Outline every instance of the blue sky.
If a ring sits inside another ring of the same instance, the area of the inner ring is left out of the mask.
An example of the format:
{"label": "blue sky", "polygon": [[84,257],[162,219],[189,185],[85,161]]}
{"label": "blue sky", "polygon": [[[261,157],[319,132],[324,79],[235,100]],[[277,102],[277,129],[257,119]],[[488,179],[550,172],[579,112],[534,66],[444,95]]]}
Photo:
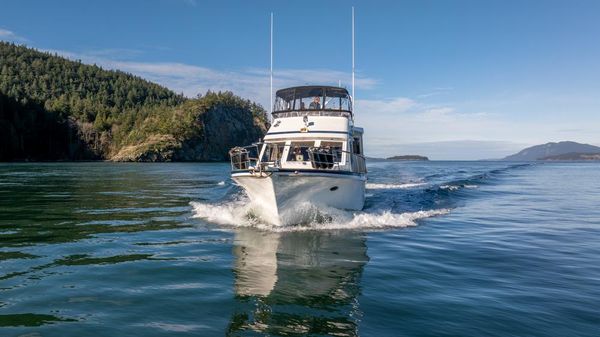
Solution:
{"label": "blue sky", "polygon": [[357,87],[356,122],[366,128],[366,154],[374,156],[414,153],[428,155],[435,159],[476,159],[501,157],[525,146],[549,141],[572,140],[600,145],[600,1],[592,1],[213,1],[189,0],[109,1],[59,1],[1,0],[0,21],[0,39],[8,40],[110,68],[117,68],[137,74],[189,96],[208,90],[230,90],[268,106],[269,12],[275,15],[275,88],[300,84],[315,83],[350,85],[351,54],[350,7],[356,7]]}

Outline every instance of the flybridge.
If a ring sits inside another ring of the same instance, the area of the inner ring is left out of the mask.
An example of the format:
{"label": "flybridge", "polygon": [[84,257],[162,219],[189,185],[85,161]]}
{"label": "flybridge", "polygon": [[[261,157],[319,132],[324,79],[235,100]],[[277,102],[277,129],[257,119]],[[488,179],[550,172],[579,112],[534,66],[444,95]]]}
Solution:
{"label": "flybridge", "polygon": [[273,118],[278,118],[304,116],[319,116],[352,117],[352,101],[348,91],[344,88],[329,86],[299,86],[278,90],[276,94],[276,99],[273,111]]}

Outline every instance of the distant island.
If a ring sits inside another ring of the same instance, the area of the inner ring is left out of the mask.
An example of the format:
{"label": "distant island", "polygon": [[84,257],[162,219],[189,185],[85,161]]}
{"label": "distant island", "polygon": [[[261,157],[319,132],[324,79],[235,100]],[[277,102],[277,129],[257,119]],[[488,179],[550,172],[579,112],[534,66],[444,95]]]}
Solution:
{"label": "distant island", "polygon": [[429,157],[417,155],[396,155],[398,156],[394,156],[386,158],[386,159],[391,160],[397,160],[416,161],[426,161],[430,160],[427,158]]}
{"label": "distant island", "polygon": [[268,127],[266,111],[259,105],[228,92],[210,92],[191,99],[159,85],[122,71],[107,71],[95,65],[88,65],[52,54],[0,41],[0,161],[106,160],[119,161],[222,161],[228,159],[228,150],[236,145],[252,143],[264,135]]}
{"label": "distant island", "polygon": [[542,158],[539,160],[554,161],[600,161],[600,153],[566,153],[568,154],[555,155]]}
{"label": "distant island", "polygon": [[600,160],[600,147],[588,144],[584,144],[571,141],[563,141],[561,142],[554,142],[533,146],[522,150],[516,154],[505,157],[503,160],[510,161],[535,161],[539,160],[544,161],[559,160],[572,161],[581,160]]}

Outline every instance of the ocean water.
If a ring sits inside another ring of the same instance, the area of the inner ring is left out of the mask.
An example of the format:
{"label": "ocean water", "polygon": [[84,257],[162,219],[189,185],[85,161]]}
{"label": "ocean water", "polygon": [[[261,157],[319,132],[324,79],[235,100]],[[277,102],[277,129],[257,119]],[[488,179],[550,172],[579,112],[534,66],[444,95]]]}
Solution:
{"label": "ocean water", "polygon": [[412,336],[600,336],[600,164],[594,163],[410,162],[370,162],[365,211],[350,212],[301,206],[302,224],[292,227],[273,227],[256,217],[241,190],[230,182],[228,164],[141,164],[101,163],[0,164],[0,336],[259,336],[263,335]]}

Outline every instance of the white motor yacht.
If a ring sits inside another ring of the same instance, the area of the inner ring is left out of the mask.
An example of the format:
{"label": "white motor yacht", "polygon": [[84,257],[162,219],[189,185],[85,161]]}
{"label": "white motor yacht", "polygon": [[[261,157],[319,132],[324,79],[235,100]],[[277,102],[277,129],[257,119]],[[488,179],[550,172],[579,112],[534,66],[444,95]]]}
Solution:
{"label": "white motor yacht", "polygon": [[245,190],[252,203],[257,216],[272,224],[279,225],[292,224],[298,220],[298,212],[305,211],[307,206],[353,210],[360,210],[364,207],[366,177],[367,172],[363,152],[363,129],[354,125],[352,109],[352,99],[347,90],[341,87],[321,86],[303,86],[287,88],[277,91],[270,128],[262,141],[245,147],[236,147],[230,150],[232,170],[232,180]]}

